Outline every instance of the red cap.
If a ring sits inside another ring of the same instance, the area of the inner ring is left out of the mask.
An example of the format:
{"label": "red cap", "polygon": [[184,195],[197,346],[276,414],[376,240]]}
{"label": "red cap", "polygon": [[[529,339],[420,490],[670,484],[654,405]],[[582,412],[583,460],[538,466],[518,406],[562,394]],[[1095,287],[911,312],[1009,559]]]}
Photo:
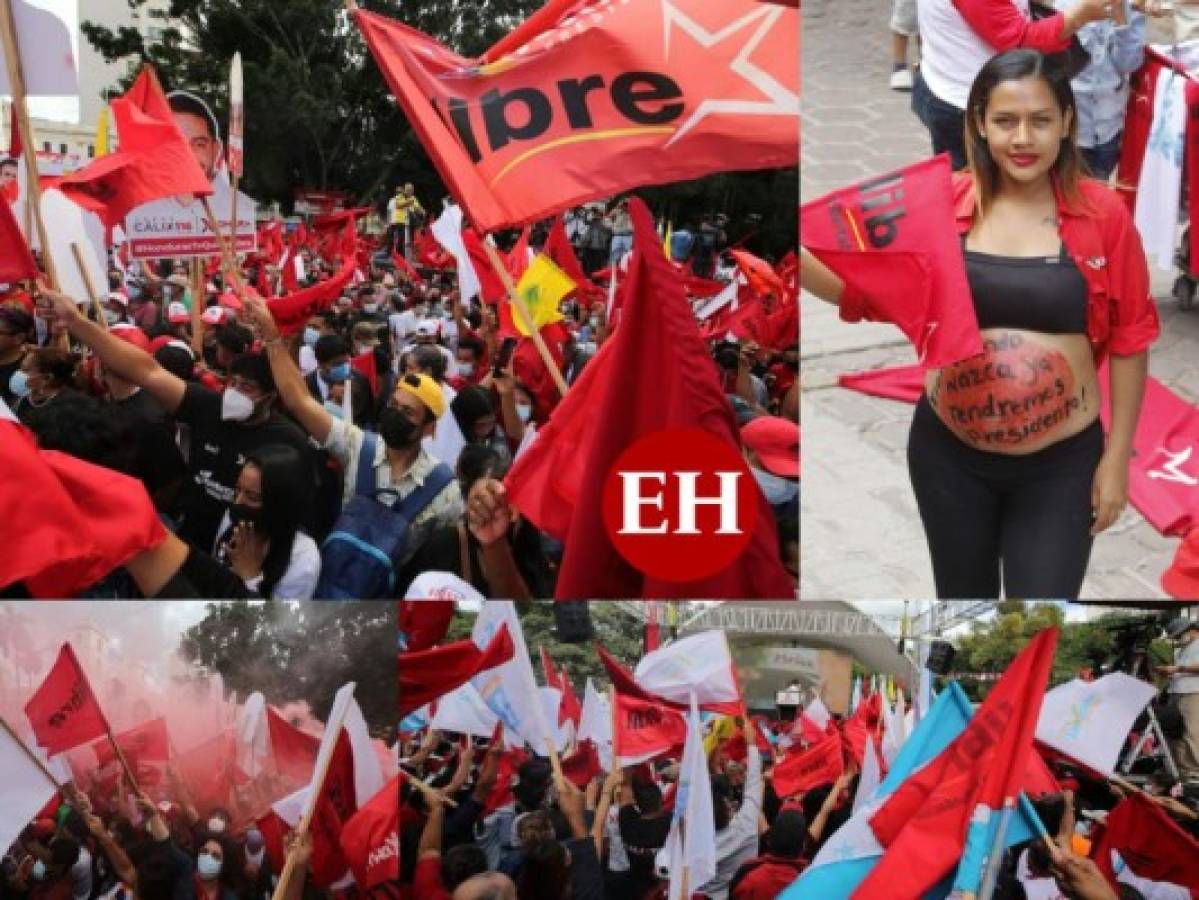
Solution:
{"label": "red cap", "polygon": [[244,307],[241,301],[231,290],[220,294],[218,298],[218,304],[223,307],[235,310],[240,310]]}
{"label": "red cap", "polygon": [[755,452],[763,467],[772,474],[786,478],[798,478],[800,470],[799,452],[800,434],[798,425],[788,420],[775,416],[759,416],[742,427],[740,433],[744,444]]}
{"label": "red cap", "polygon": [[1187,533],[1179,545],[1171,565],[1161,577],[1161,587],[1171,596],[1178,599],[1192,599],[1199,598],[1199,528],[1192,527]]}
{"label": "red cap", "polygon": [[119,323],[110,327],[110,332],[115,336],[147,352],[151,352],[150,340],[142,330],[133,324],[125,323]]}
{"label": "red cap", "polygon": [[166,316],[168,323],[173,324],[184,324],[190,322],[191,314],[183,303],[175,301],[168,304]]}

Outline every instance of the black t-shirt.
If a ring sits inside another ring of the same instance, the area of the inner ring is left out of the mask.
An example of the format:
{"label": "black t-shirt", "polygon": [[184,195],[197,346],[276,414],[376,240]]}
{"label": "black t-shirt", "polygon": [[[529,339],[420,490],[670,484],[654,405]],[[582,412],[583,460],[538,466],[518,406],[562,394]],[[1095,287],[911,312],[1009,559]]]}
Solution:
{"label": "black t-shirt", "polygon": [[24,355],[17,358],[14,362],[0,364],[0,396],[11,409],[15,404],[16,396],[10,391],[9,383],[12,376],[20,367]]}
{"label": "black t-shirt", "polygon": [[[402,590],[421,573],[427,571],[451,572],[463,578],[460,538],[458,529],[455,525],[436,528],[421,545],[400,575],[397,587]],[[527,520],[521,522],[510,535],[512,550],[519,571],[532,595],[536,597],[552,596],[553,592],[553,581],[545,555],[541,548],[540,533]],[[470,584],[487,598],[495,595],[483,573],[481,544],[467,531],[471,571]]]}
{"label": "black t-shirt", "polygon": [[140,390],[124,400],[115,400],[113,405],[121,413],[130,431],[130,437],[136,447],[133,474],[143,482],[152,498],[158,501],[157,493],[187,475],[186,466],[174,440],[174,424],[160,403],[145,390]]}
{"label": "black t-shirt", "polygon": [[294,446],[308,462],[310,473],[306,483],[295,487],[312,495],[317,487],[313,463],[314,451],[306,435],[295,423],[274,411],[264,423],[250,426],[221,419],[221,395],[195,383],[189,383],[176,413],[177,420],[191,426],[189,471],[198,489],[189,500],[184,511],[180,535],[207,552],[211,550],[221,518],[227,506],[233,502],[236,483],[247,454],[270,443]]}
{"label": "black t-shirt", "polygon": [[619,808],[618,817],[619,830],[629,863],[631,875],[639,886],[650,887],[657,883],[654,867],[655,854],[665,845],[670,830],[671,816],[665,813],[653,818],[643,818],[631,804]]}

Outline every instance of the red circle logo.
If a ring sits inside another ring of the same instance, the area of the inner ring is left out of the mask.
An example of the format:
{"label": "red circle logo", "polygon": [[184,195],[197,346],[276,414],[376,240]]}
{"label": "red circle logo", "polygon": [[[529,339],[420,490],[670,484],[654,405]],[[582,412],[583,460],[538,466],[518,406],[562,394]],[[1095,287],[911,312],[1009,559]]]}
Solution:
{"label": "red circle logo", "polygon": [[738,450],[706,432],[695,429],[657,431],[637,441],[622,453],[608,474],[604,485],[602,514],[609,538],[620,555],[642,573],[664,581],[685,582],[706,578],[729,566],[747,547],[757,523],[759,491],[749,468]]}

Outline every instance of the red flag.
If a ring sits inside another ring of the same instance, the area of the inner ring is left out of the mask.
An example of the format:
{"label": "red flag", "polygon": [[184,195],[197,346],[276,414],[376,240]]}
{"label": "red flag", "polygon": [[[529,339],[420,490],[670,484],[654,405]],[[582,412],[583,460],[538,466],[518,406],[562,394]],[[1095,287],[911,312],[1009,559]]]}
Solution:
{"label": "red flag", "polygon": [[[596,651],[614,688],[620,693],[653,703],[663,704],[681,713],[686,713],[690,707],[684,703],[674,703],[648,691],[636,682],[633,675],[601,644],[596,644]],[[744,703],[740,700],[700,703],[698,708],[703,711],[732,716],[743,716],[745,712]]]}
{"label": "red flag", "polygon": [[485,649],[481,650],[470,640],[463,640],[446,645],[416,652],[399,654],[400,718],[417,709],[426,703],[455,689],[479,672],[499,666],[513,657],[515,648],[505,624],[496,634]]}
{"label": "red flag", "polygon": [[353,16],[388,83],[452,194],[482,231],[535,221],[559,210],[643,184],[687,180],[718,171],[795,166],[798,162],[799,11],[767,6],[748,0],[678,0],[662,8],[655,0],[634,0],[584,12],[580,4],[552,4],[528,26],[495,47],[492,61],[463,58],[418,31],[373,13],[357,9]]}
{"label": "red flag", "polygon": [[0,196],[0,282],[10,283],[39,277],[40,273],[36,263],[14,216],[11,205],[4,197]]}
{"label": "red flag", "polygon": [[566,233],[564,221],[562,215],[557,215],[549,231],[543,251],[579,288],[580,292],[585,291],[592,284],[584,272]]}
{"label": "red flag", "polygon": [[575,752],[563,758],[561,764],[565,777],[581,790],[585,790],[590,781],[604,772],[594,743],[588,739],[579,743]]}
{"label": "red flag", "polygon": [[264,846],[271,870],[278,876],[286,864],[286,838],[292,829],[284,819],[271,809],[263,816],[257,819],[256,824],[264,839]]}
{"label": "red flag", "polygon": [[[343,233],[343,262],[339,270],[329,278],[307,288],[295,290],[284,296],[269,299],[267,303],[281,335],[288,336],[302,330],[311,316],[327,308],[339,296],[354,274],[356,267],[356,262],[353,252],[347,249],[355,236],[352,219]],[[293,262],[290,255],[283,268],[283,282],[286,289],[291,290],[287,285],[296,285]]]}
{"label": "red flag", "polygon": [[615,699],[613,741],[613,752],[615,756],[628,761],[641,761],[668,754],[681,754],[686,740],[687,724],[684,714],[661,701],[643,699],[617,690],[613,693]]}
{"label": "red flag", "polygon": [[872,396],[912,403],[917,402],[924,392],[924,369],[918,365],[909,365],[840,375],[837,382],[840,386]]}
{"label": "red flag", "polygon": [[119,140],[120,150],[96,159],[83,168],[62,178],[56,186],[81,206],[96,213],[109,228],[120,223],[129,211],[152,200],[175,195],[207,196],[213,193],[212,185],[196,161],[189,145],[173,119],[168,103],[152,67],[145,64],[134,84],[124,96],[110,102]]}
{"label": "red flag", "polygon": [[136,555],[161,543],[167,534],[143,485],[136,479],[60,452],[38,449],[31,434],[24,427],[5,418],[6,409],[0,408],[0,469],[5,477],[0,482],[0,508],[9,513],[0,527],[0,587],[23,581],[33,597],[72,597]]}
{"label": "red flag", "polygon": [[418,285],[422,285],[426,282],[413,266],[409,263],[405,257],[393,251],[392,256],[393,263],[397,272],[404,272],[412,282]]}
{"label": "red flag", "polygon": [[398,883],[400,875],[399,864],[399,776],[398,774],[343,824],[340,840],[342,850],[360,889],[366,891],[383,884]]}
{"label": "red flag", "polygon": [[746,251],[729,249],[729,252],[740,270],[745,276],[753,293],[760,295],[772,294],[776,297],[781,297],[785,289],[782,280],[766,261]]}
{"label": "red flag", "polygon": [[15,159],[21,156],[23,149],[16,106],[14,103],[10,107],[10,143],[8,152],[8,156]]}
{"label": "red flag", "polygon": [[[456,262],[452,254],[442,248],[427,227],[417,231],[414,241],[415,249],[418,261],[423,266],[442,270],[455,268]],[[469,251],[470,247],[470,236],[472,230],[468,228],[464,230],[464,240]],[[484,277],[480,271],[480,279]]]}
{"label": "red flag", "polygon": [[552,659],[544,647],[539,647],[545,681],[547,686],[558,689],[561,695],[558,724],[561,725],[568,721],[573,722],[577,729],[580,722],[581,714],[581,706],[569,678],[565,670],[555,670]]}
{"label": "red flag", "polygon": [[920,896],[951,870],[961,856],[971,816],[980,805],[996,811],[1019,792],[1028,767],[1036,725],[1059,631],[1051,628],[1041,631],[1009,666],[961,734],[946,749],[919,772],[907,778],[870,820],[870,826],[886,852],[859,887],[863,895]]}
{"label": "red flag", "polygon": [[290,778],[297,783],[308,783],[312,777],[320,744],[320,738],[304,732],[289,724],[273,707],[267,706],[268,730],[276,769],[281,774]]}
{"label": "red flag", "polygon": [[377,397],[379,389],[379,377],[374,349],[369,349],[361,354],[351,357],[350,362],[353,369],[365,377],[370,387],[373,396]]}
{"label": "red flag", "polygon": [[[159,717],[116,735],[115,741],[131,766],[135,768],[141,763],[168,762],[170,758],[170,745],[165,718]],[[93,748],[101,767],[106,766],[117,760],[111,742],[106,740],[95,744]]]}
{"label": "red flag", "polygon": [[647,603],[647,617],[644,628],[643,643],[643,651],[647,654],[657,649],[660,645],[660,631],[661,627],[660,618],[660,604],[654,601]]}
{"label": "red flag", "polygon": [[24,707],[38,745],[44,748],[49,757],[106,734],[108,730],[106,719],[70,644],[64,642],[54,664],[41,684]]}
{"label": "red flag", "polygon": [[313,850],[310,864],[311,880],[315,887],[326,888],[341,879],[350,866],[342,849],[341,838],[344,826],[357,810],[353,754],[348,734],[343,729],[337,740],[323,784],[315,805],[310,829],[313,837]]}
{"label": "red flag", "polygon": [[512,785],[520,767],[529,757],[528,752],[522,749],[506,750],[501,755],[495,784],[485,803],[479,819],[484,819],[497,809],[513,801]]}
{"label": "red flag", "polygon": [[399,628],[401,635],[401,651],[412,652],[429,649],[442,641],[454,615],[455,605],[453,600],[402,600],[399,609]]}
{"label": "red flag", "polygon": [[842,298],[841,315],[851,322],[866,318],[896,324],[915,346],[924,365],[937,368],[981,353],[983,349],[965,275],[964,262],[955,228],[955,213],[948,157],[944,154],[863,183],[839,190],[800,207],[800,229],[805,247],[846,282],[846,297]]}
{"label": "red flag", "polygon": [[834,782],[844,771],[842,741],[839,733],[833,732],[824,736],[820,741],[803,750],[789,752],[774,766],[773,783],[777,795],[782,798],[810,790],[818,786]]}
{"label": "red flag", "polygon": [[667,582],[648,577],[635,569],[614,549],[602,519],[603,481],[621,453],[639,438],[664,429],[698,428],[739,449],[738,431],[713,360],[698,331],[676,272],[662,254],[649,211],[639,198],[631,198],[630,207],[635,237],[623,324],[585,368],[538,437],[514,465],[504,480],[513,504],[537,526],[566,544],[557,586],[558,598],[655,597],[761,598],[794,596],[794,585],[779,560],[775,526],[769,504],[760,503],[751,544],[728,568],[714,575],[693,582]]}
{"label": "red flag", "polygon": [[1125,797],[1108,814],[1102,834],[1092,847],[1091,858],[1114,887],[1117,883],[1111,860],[1111,851],[1116,850],[1132,872],[1141,877],[1156,881],[1178,884],[1199,893],[1199,842],[1179,826],[1162,808],[1142,794],[1134,793]]}
{"label": "red flag", "polygon": [[231,730],[226,730],[203,743],[176,756],[174,765],[201,815],[215,808],[230,806],[230,794],[233,787],[236,755],[236,734]]}

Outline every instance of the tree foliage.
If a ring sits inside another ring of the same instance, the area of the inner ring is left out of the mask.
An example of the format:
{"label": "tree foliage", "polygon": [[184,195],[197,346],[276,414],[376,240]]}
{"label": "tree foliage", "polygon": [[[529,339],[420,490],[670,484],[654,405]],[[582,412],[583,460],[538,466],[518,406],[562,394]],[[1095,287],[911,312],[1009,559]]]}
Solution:
{"label": "tree foliage", "polygon": [[[411,182],[428,207],[447,191],[340,2],[328,0],[174,0],[162,11],[145,9],[147,0],[128,0],[129,6],[160,29],[150,41],[136,29],[84,20],[81,31],[107,61],[129,63],[121,88],[129,86],[143,62],[153,63],[166,89],[188,89],[210,101],[224,132],[228,121],[229,64],[235,51],[242,54],[245,91],[245,173],[242,189],[263,203],[278,201],[289,211],[297,188],[344,190],[354,204],[383,204],[396,184]],[[747,236],[746,249],[778,258],[797,242],[798,174],[793,169],[727,174],[639,191],[654,210],[681,225],[710,210],[729,213],[731,242]],[[477,56],[542,5],[541,0],[364,0],[359,6],[404,21],[467,57]]]}
{"label": "tree foliage", "polygon": [[243,701],[252,691],[261,691],[269,702],[279,705],[292,701],[307,701],[318,718],[326,718],[337,690],[348,681],[356,682],[355,696],[373,733],[383,736],[394,723],[398,704],[396,656],[397,618],[394,603],[364,602],[330,604],[250,603],[239,601],[208,605],[206,618],[186,632],[179,648],[183,658],[220,673],[227,690],[235,691]]}

